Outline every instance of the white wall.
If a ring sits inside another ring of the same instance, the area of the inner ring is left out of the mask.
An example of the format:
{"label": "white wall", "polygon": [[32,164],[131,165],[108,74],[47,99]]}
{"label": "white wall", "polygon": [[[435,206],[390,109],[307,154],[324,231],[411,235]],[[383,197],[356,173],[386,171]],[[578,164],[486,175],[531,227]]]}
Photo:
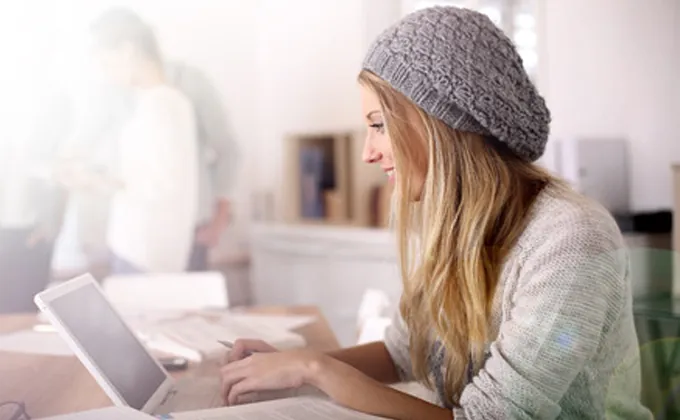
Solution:
{"label": "white wall", "polygon": [[361,126],[360,103],[356,79],[367,44],[380,30],[399,17],[400,5],[397,0],[354,0],[332,1],[308,0],[261,0],[258,28],[258,62],[257,66],[258,142],[261,148],[256,151],[255,179],[258,190],[272,190],[279,206],[282,177],[282,142],[287,134],[295,133],[352,130]]}
{"label": "white wall", "polygon": [[680,2],[672,0],[541,0],[541,52],[538,83],[553,113],[552,133],[555,138],[566,138],[576,136],[624,137],[630,141],[631,163],[631,210],[641,211],[672,207],[670,165],[680,160],[680,118],[680,31]]}

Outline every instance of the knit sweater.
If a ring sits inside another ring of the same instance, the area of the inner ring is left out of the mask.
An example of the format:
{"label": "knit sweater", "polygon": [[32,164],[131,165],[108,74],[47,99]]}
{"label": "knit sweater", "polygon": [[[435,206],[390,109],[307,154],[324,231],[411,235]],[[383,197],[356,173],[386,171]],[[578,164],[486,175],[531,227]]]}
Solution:
{"label": "knit sweater", "polygon": [[[480,371],[470,377],[457,406],[449,406],[443,402],[444,369],[442,365],[443,350],[435,342],[430,355],[430,370],[441,404],[453,410],[455,420],[466,419],[652,419],[651,413],[639,403],[641,380],[638,342],[633,320],[631,283],[628,256],[620,231],[609,213],[598,204],[572,191],[550,187],[539,195],[531,211],[529,223],[505,262],[494,299],[490,329],[492,338],[487,345],[486,361]],[[403,381],[414,380],[409,354],[408,333],[402,318],[397,314],[386,335],[385,343]]]}

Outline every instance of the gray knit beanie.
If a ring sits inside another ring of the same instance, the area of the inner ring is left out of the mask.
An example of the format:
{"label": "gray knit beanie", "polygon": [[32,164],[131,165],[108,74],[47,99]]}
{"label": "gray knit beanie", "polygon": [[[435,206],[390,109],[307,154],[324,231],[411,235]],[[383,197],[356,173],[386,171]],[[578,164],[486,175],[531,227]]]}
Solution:
{"label": "gray knit beanie", "polygon": [[382,33],[370,47],[362,67],[374,73],[431,115],[440,119],[454,129],[495,137],[519,157],[533,162],[543,154],[549,133],[550,113],[525,71],[520,57],[511,41],[486,15],[471,10],[454,7],[433,7],[412,13]]}

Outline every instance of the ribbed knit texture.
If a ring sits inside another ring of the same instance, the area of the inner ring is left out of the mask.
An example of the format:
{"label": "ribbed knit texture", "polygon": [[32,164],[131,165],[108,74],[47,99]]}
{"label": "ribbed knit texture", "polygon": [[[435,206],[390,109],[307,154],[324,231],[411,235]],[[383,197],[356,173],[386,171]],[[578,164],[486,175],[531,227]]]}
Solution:
{"label": "ribbed knit texture", "polygon": [[538,93],[524,69],[521,58],[511,40],[483,13],[455,7],[434,7],[412,13],[382,33],[371,45],[363,63],[363,68],[376,74],[428,113],[440,119],[454,129],[485,135],[491,135],[507,145],[515,154],[529,161],[535,161],[543,154],[549,133],[550,114],[543,99]]}
{"label": "ribbed knit texture", "polygon": [[[465,387],[458,406],[452,408],[456,419],[651,419],[651,413],[640,404],[640,371],[638,342],[633,320],[631,283],[627,254],[621,233],[609,213],[597,204],[573,192],[552,188],[541,193],[533,209],[531,221],[504,266],[494,301],[491,328],[493,340],[489,341],[486,363]],[[408,332],[401,318],[397,315],[386,336],[386,344],[403,380],[413,380],[408,345]],[[430,357],[432,373],[441,402],[445,377],[442,365],[442,354],[435,343]]]}

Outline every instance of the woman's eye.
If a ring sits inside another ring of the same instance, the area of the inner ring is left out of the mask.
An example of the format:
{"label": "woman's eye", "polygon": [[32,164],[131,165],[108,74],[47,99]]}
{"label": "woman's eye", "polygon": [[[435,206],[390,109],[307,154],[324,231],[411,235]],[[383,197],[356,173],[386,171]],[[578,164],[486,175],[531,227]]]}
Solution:
{"label": "woman's eye", "polygon": [[383,133],[384,131],[384,123],[372,123],[374,124],[370,124],[369,127],[374,129],[379,133]]}

